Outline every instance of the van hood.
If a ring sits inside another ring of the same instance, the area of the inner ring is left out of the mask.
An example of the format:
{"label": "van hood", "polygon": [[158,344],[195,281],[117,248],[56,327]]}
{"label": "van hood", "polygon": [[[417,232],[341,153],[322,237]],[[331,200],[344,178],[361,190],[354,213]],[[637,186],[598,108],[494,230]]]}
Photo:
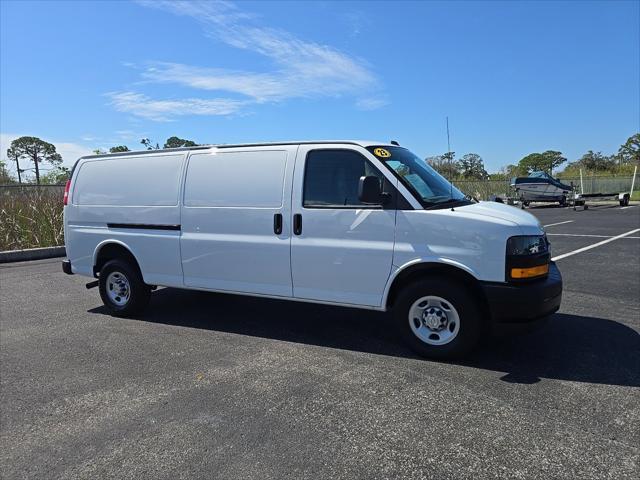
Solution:
{"label": "van hood", "polygon": [[455,207],[455,210],[464,212],[470,214],[494,218],[507,221],[519,226],[525,235],[532,234],[541,234],[543,229],[538,219],[533,215],[521,209],[498,202],[482,201],[481,202],[460,207]]}

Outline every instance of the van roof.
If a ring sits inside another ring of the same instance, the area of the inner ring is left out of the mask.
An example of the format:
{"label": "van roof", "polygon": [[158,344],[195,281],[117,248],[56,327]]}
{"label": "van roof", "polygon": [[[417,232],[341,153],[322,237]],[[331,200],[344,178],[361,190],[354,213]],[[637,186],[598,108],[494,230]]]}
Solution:
{"label": "van roof", "polygon": [[99,154],[83,156],[78,160],[83,159],[99,158],[107,156],[120,156],[150,154],[164,152],[177,152],[184,151],[203,150],[213,148],[223,149],[227,148],[244,147],[272,146],[289,145],[326,144],[347,144],[365,147],[374,146],[395,146],[388,142],[348,140],[319,140],[317,141],[293,141],[271,142],[248,143],[226,144],[210,144],[191,147],[185,147],[161,149],[120,152]]}

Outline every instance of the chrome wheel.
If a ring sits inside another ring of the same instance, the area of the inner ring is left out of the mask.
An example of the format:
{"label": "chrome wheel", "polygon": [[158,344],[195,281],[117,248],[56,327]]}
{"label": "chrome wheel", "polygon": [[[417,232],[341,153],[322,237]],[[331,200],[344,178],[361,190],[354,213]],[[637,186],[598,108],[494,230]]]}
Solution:
{"label": "chrome wheel", "polygon": [[417,337],[422,341],[430,345],[443,345],[452,341],[458,335],[460,328],[460,319],[457,311],[453,305],[448,301],[438,296],[424,296],[415,301],[409,310],[408,320],[413,333]]}
{"label": "chrome wheel", "polygon": [[111,302],[120,307],[126,305],[130,298],[131,291],[129,281],[123,273],[116,271],[109,274],[106,280],[106,292]]}

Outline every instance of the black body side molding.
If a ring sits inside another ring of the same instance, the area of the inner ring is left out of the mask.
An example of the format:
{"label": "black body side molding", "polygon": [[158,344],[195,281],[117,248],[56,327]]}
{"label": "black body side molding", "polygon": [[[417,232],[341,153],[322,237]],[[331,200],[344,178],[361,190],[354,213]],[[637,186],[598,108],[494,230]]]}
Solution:
{"label": "black body side molding", "polygon": [[122,229],[139,229],[162,230],[168,230],[177,231],[181,230],[181,225],[173,225],[151,224],[140,224],[118,223],[107,223],[107,228]]}

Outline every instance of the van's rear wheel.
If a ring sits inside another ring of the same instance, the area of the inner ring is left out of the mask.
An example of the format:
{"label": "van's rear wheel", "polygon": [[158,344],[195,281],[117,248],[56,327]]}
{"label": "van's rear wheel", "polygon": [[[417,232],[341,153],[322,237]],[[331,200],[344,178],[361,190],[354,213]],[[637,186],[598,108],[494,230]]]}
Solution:
{"label": "van's rear wheel", "polygon": [[404,339],[412,349],[422,356],[440,359],[449,359],[461,357],[473,349],[480,340],[482,323],[481,312],[473,295],[462,285],[446,279],[426,279],[407,286],[400,295],[394,308],[395,323]]}
{"label": "van's rear wheel", "polygon": [[99,290],[103,302],[113,315],[120,316],[130,316],[141,312],[148,304],[150,297],[151,288],[143,282],[141,275],[136,267],[123,260],[117,259],[106,262],[101,270],[99,277]]}

